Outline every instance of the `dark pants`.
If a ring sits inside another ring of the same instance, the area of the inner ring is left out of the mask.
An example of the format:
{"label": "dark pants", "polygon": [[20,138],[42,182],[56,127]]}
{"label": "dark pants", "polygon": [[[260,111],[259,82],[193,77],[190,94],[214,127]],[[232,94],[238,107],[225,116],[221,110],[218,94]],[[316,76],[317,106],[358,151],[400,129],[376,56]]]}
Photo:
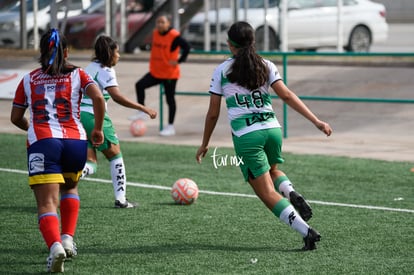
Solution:
{"label": "dark pants", "polygon": [[154,77],[149,73],[145,74],[140,80],[135,83],[135,87],[137,98],[138,103],[144,105],[145,97],[145,89],[151,87],[155,85],[162,84],[164,85],[164,90],[166,97],[166,99],[169,109],[168,123],[173,124],[175,116],[176,110],[175,94],[177,79],[159,79]]}

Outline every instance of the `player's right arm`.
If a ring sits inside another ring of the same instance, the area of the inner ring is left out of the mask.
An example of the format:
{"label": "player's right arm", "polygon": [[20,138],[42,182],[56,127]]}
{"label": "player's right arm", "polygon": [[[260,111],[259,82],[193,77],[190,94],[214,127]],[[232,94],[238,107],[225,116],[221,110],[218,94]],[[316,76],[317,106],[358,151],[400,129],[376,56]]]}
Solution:
{"label": "player's right arm", "polygon": [[220,113],[221,100],[221,96],[213,93],[211,93],[210,97],[210,101],[209,108],[206,115],[205,122],[203,137],[202,143],[198,150],[196,154],[196,159],[198,163],[201,163],[201,158],[205,156],[208,150],[208,145],[218,120]]}
{"label": "player's right arm", "polygon": [[25,131],[27,131],[29,127],[29,123],[27,119],[24,116],[26,109],[24,108],[13,106],[11,112],[11,118],[10,118],[12,123],[19,128]]}
{"label": "player's right arm", "polygon": [[26,96],[24,92],[23,81],[24,80],[21,80],[16,90],[15,95],[13,102],[13,106],[12,106],[10,119],[13,124],[19,128],[25,131],[27,131],[29,127],[29,121],[24,116],[26,110],[28,106]]}

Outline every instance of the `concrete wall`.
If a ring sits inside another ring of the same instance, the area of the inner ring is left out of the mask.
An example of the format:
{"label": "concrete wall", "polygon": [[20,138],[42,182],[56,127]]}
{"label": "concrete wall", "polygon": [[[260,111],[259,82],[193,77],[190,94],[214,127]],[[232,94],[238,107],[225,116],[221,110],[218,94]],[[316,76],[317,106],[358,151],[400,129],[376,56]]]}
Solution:
{"label": "concrete wall", "polygon": [[390,23],[413,23],[414,21],[414,1],[412,0],[373,0],[371,1],[376,2],[384,4],[387,10],[387,21]]}

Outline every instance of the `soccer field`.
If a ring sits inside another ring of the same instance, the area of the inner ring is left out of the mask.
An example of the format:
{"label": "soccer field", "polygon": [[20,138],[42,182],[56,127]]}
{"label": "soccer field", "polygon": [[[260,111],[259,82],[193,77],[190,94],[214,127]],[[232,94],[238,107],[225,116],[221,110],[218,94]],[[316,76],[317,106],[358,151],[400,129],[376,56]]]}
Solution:
{"label": "soccer field", "polygon": [[[295,185],[296,189],[309,200],[314,210],[314,217],[308,222],[323,235],[316,251],[299,251],[303,244],[301,236],[273,216],[255,196],[249,185],[245,183],[236,164],[219,165],[212,156],[213,147],[200,166],[195,160],[196,147],[164,145],[134,142],[121,142],[128,180],[127,196],[130,200],[139,202],[140,207],[136,209],[115,209],[108,162],[100,154],[98,174],[80,182],[81,207],[75,240],[78,247],[78,257],[65,262],[65,272],[71,274],[412,274],[414,270],[414,174],[410,172],[411,163],[306,155],[285,154],[285,163],[281,166]],[[0,274],[37,274],[45,271],[48,251],[38,230],[35,200],[27,182],[25,135],[0,134],[1,215]],[[188,206],[174,205],[169,189],[177,179],[183,177],[194,179],[201,191],[195,204]],[[234,153],[231,148],[217,148],[217,153],[230,158]]]}

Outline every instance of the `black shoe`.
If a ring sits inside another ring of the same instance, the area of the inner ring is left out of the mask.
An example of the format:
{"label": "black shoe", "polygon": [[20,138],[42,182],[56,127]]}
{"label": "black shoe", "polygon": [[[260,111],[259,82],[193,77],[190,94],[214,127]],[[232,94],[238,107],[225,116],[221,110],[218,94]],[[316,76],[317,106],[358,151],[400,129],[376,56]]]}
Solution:
{"label": "black shoe", "polygon": [[302,218],[304,221],[308,221],[312,216],[312,211],[311,207],[308,202],[304,199],[302,195],[301,195],[295,191],[291,191],[289,195],[290,201],[291,203],[299,213]]}
{"label": "black shoe", "polygon": [[132,202],[128,202],[130,201],[126,200],[125,203],[122,203],[118,200],[116,200],[115,203],[115,208],[134,208],[138,207],[138,203]]}
{"label": "black shoe", "polygon": [[303,246],[302,250],[306,251],[308,250],[312,250],[316,249],[316,242],[320,241],[321,237],[320,233],[315,230],[314,229],[309,227],[307,236],[303,238],[304,242],[304,246]]}

